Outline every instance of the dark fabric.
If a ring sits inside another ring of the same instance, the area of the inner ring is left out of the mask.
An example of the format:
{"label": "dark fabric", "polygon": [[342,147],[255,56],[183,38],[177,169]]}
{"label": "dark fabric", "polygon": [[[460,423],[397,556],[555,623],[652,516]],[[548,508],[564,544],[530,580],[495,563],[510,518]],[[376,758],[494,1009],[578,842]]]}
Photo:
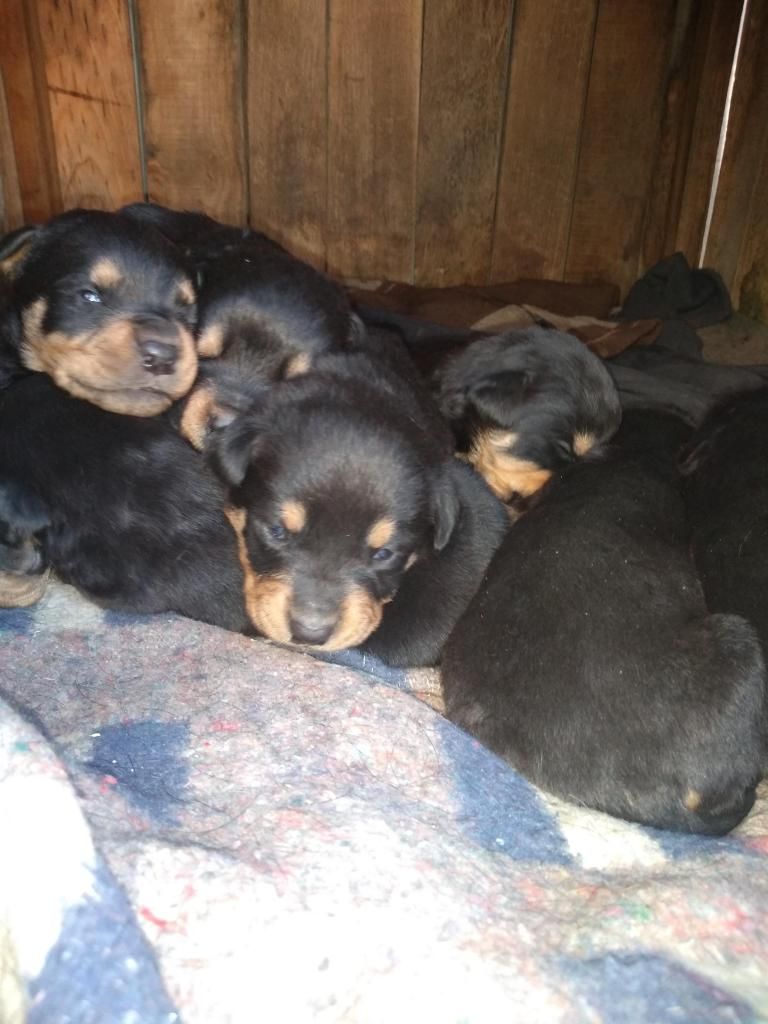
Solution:
{"label": "dark fabric", "polygon": [[692,269],[683,253],[679,252],[660,261],[647,271],[631,288],[621,312],[621,318],[632,320],[653,317],[664,319],[680,318],[694,327],[701,327],[720,322],[728,318],[732,312],[731,302],[725,285],[717,272],[706,268]]}

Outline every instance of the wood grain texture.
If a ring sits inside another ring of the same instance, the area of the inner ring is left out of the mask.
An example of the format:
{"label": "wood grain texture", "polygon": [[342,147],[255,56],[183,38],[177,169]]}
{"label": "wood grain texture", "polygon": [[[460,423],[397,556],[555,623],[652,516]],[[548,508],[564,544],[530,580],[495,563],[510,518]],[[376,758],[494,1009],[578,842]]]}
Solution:
{"label": "wood grain texture", "polygon": [[415,180],[422,15],[422,0],[389,0],[385,3],[366,0],[330,0],[328,225],[327,254],[329,270],[340,276],[364,279],[383,277],[410,281],[413,273],[415,217]]}
{"label": "wood grain texture", "polygon": [[667,251],[679,250],[685,254],[693,267],[698,263],[706,221],[722,119],[737,37],[742,4],[741,0],[702,0],[699,12],[695,50],[692,96],[695,101],[689,150],[685,165],[679,211],[673,237],[668,238]]}
{"label": "wood grain texture", "polygon": [[239,0],[138,0],[145,114],[144,128],[149,198],[160,203],[181,208],[198,209],[227,222],[244,223],[247,217],[242,99],[242,30]]}
{"label": "wood grain texture", "polygon": [[659,138],[659,131],[676,0],[603,0],[599,6],[580,150],[566,267],[566,280],[579,281],[609,280],[618,284],[624,293],[641,271],[642,234]]}
{"label": "wood grain texture", "polygon": [[327,195],[327,0],[250,0],[248,7],[248,108],[251,223],[288,247],[292,252],[323,269],[326,258],[325,242]]}
{"label": "wood grain texture", "polygon": [[115,207],[141,197],[141,178],[132,55],[127,4],[121,0],[37,0],[37,11],[63,206]]}
{"label": "wood grain texture", "polygon": [[2,76],[0,74],[0,234],[12,230],[23,224],[23,211],[15,158],[10,129],[10,124]]}
{"label": "wood grain texture", "polygon": [[564,274],[580,140],[598,0],[516,0],[503,154],[498,186],[498,202],[493,246],[492,279],[498,281],[526,277],[561,279]]}
{"label": "wood grain texture", "polygon": [[741,288],[742,278],[752,270],[754,258],[748,251],[760,244],[753,234],[755,218],[759,216],[764,224],[760,203],[763,198],[755,193],[756,185],[760,183],[768,128],[768,63],[765,58],[765,43],[768,38],[768,0],[750,0],[738,62],[726,139],[712,219],[703,263],[718,270],[737,302]]}
{"label": "wood grain texture", "polygon": [[460,283],[486,283],[489,274],[493,234],[493,221],[513,6],[510,0],[478,0],[470,5],[461,0],[425,0],[419,126],[416,222],[415,278],[416,284],[445,285]]}
{"label": "wood grain texture", "polygon": [[5,95],[18,179],[23,215],[28,222],[43,222],[61,209],[61,203],[43,56],[41,50],[35,5],[27,0],[2,0],[2,31],[0,35],[0,64],[5,86]]}
{"label": "wood grain texture", "polygon": [[649,267],[675,250],[674,242],[681,209],[684,180],[690,151],[699,80],[696,42],[698,37],[700,5],[696,0],[678,0],[670,48],[667,79],[663,97],[659,139],[652,175],[652,186],[649,193],[642,239],[641,267]]}

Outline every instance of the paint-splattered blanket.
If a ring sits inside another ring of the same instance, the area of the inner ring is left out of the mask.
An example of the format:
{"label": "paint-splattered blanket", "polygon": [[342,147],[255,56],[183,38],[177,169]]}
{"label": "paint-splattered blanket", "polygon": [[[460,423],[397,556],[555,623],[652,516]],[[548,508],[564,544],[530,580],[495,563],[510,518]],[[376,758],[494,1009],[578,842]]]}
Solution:
{"label": "paint-splattered blanket", "polygon": [[408,691],[437,692],[429,673],[394,673],[376,682],[377,666],[340,667],[171,616],[143,619],[105,614],[59,585],[34,610],[0,612],[0,1019],[33,1024],[107,1024],[301,1022],[529,1024],[711,1024],[768,1020],[768,793],[736,835],[711,841],[647,830],[555,802],[541,794]]}

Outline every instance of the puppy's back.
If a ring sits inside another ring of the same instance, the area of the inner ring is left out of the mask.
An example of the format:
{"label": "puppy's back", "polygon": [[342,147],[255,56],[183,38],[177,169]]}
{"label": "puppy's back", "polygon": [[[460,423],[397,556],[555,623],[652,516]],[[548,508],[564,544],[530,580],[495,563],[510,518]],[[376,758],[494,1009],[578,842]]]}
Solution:
{"label": "puppy's back", "polygon": [[616,450],[602,463],[575,464],[510,532],[492,562],[485,583],[448,642],[443,660],[443,678],[448,714],[537,783],[561,796],[623,817],[663,827],[718,833],[733,827],[751,807],[758,769],[764,672],[760,649],[749,625],[734,616],[706,616],[702,595],[687,556],[684,507],[674,464],[674,454],[685,433],[676,419],[639,413],[628,416]]}

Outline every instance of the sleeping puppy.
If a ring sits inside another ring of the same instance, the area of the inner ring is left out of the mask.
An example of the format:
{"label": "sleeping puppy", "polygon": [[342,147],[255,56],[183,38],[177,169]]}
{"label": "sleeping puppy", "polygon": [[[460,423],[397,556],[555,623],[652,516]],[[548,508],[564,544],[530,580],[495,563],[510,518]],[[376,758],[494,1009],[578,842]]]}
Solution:
{"label": "sleeping puppy", "polygon": [[735,613],[748,619],[757,630],[764,647],[768,650],[768,482],[768,387],[760,390],[730,398],[715,408],[692,438],[689,452],[682,466],[686,481],[686,499],[692,534],[692,550],[710,611]]}
{"label": "sleeping puppy", "polygon": [[653,412],[627,413],[614,448],[603,461],[576,463],[555,479],[536,505],[510,531],[494,559],[480,591],[450,637],[443,656],[443,685],[448,717],[512,763],[534,783],[562,798],[655,827],[720,835],[732,828],[751,810],[760,773],[765,672],[760,645],[750,624],[735,615],[709,615],[690,559],[681,481],[676,469],[676,454],[691,432],[677,419]]}
{"label": "sleeping puppy", "polygon": [[578,340],[564,332],[533,328],[478,340],[438,369],[434,381],[440,408],[453,427],[459,447],[501,500],[523,509],[557,470],[587,455],[595,456],[620,425],[621,411],[616,390],[604,365]]}
{"label": "sleeping puppy", "polygon": [[201,447],[211,427],[219,426],[248,406],[254,393],[271,384],[306,372],[320,353],[344,349],[362,329],[342,289],[325,276],[259,232],[224,225],[198,213],[172,211],[153,204],[134,204],[123,211],[127,216],[152,225],[182,249],[198,270],[197,343],[199,355],[206,358],[197,387],[181,413],[181,431],[197,447]]}
{"label": "sleeping puppy", "polygon": [[64,390],[109,411],[136,416],[150,416],[162,412],[191,388],[198,367],[193,335],[195,292],[184,263],[172,246],[158,233],[113,213],[79,210],[62,215],[36,231],[20,262],[14,267],[12,293],[0,319],[1,340],[0,373],[7,381],[20,367],[46,373]]}
{"label": "sleeping puppy", "polygon": [[49,522],[47,510],[37,498],[13,480],[4,477],[0,482],[0,607],[23,607],[33,604],[41,598],[46,589],[48,563],[45,548],[45,532]]}
{"label": "sleeping puppy", "polygon": [[[224,515],[224,488],[195,451],[163,419],[120,416],[78,399],[57,388],[46,374],[30,374],[0,392],[0,480],[22,481],[25,489],[47,509],[44,534],[47,557],[55,573],[104,607],[137,613],[172,611],[233,630],[247,629],[242,596],[242,578],[235,537]],[[35,522],[26,506],[5,507],[5,527],[14,536],[28,539]]]}
{"label": "sleeping puppy", "polygon": [[452,457],[440,432],[433,431],[431,414],[396,372],[367,352],[319,357],[312,374],[286,381],[268,394],[260,413],[239,420],[221,434],[217,457],[219,468],[232,487],[232,502],[243,510],[232,517],[241,534],[241,558],[245,574],[245,602],[252,623],[261,634],[278,642],[329,651],[358,647],[394,666],[435,664],[448,633],[471,598],[507,526],[503,508],[473,471]]}

